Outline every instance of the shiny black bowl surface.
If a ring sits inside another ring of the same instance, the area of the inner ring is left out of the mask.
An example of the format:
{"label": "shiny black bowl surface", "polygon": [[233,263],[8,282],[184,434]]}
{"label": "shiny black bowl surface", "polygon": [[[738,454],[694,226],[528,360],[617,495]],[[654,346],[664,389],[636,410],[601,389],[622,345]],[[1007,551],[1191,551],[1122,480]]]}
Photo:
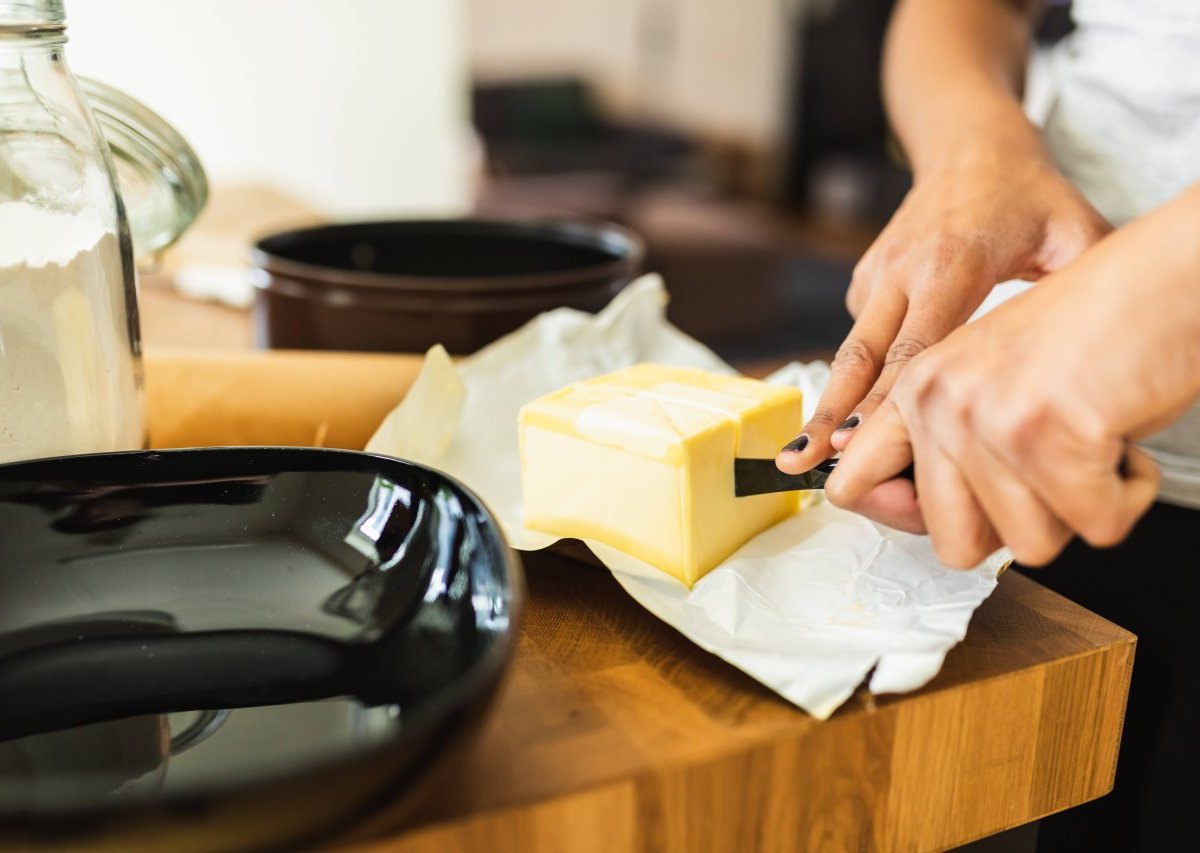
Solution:
{"label": "shiny black bowl surface", "polygon": [[295,843],[333,829],[386,801],[392,809],[418,794],[473,730],[512,654],[521,590],[520,567],[488,511],[461,485],[433,470],[391,458],[346,451],[290,448],[235,448],[78,456],[0,466],[0,839],[57,850],[137,844],[144,849],[254,849]]}

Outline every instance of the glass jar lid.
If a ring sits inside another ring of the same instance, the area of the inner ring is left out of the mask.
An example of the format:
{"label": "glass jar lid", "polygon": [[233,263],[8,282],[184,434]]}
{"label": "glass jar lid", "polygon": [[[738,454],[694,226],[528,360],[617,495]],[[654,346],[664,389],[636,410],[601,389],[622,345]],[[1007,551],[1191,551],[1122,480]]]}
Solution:
{"label": "glass jar lid", "polygon": [[199,159],[187,141],[161,117],[139,102],[113,87],[85,77],[79,77],[79,83],[91,106],[110,149],[136,252],[139,256],[150,257],[172,244],[186,231],[202,210],[208,195],[207,179]]}

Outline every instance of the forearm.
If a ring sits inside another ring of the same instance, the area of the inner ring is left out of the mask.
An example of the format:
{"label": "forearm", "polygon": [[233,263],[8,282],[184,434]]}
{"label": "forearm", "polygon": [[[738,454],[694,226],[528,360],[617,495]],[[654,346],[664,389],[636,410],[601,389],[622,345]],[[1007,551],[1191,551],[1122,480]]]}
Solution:
{"label": "forearm", "polygon": [[[1075,262],[1085,281],[1077,296],[1079,312],[1094,316],[1096,324],[1110,331],[1113,350],[1138,367],[1118,395],[1105,388],[1097,376],[1086,372],[1082,381],[1096,385],[1090,391],[1110,408],[1109,418],[1119,431],[1136,439],[1152,433],[1176,418],[1200,393],[1200,240],[1200,184],[1196,184],[1172,201],[1114,233]],[[1128,293],[1125,300],[1110,299],[1103,291]]]}
{"label": "forearm", "polygon": [[890,119],[917,175],[954,163],[997,153],[1046,157],[1039,134],[1025,116],[1020,100],[1031,35],[1031,16],[1037,0],[900,0],[889,29],[884,52],[884,93]]}
{"label": "forearm", "polygon": [[[1152,301],[1148,308],[1154,310],[1164,304],[1171,304],[1181,316],[1195,317],[1200,324],[1200,230],[1200,181],[1167,203],[1113,233],[1079,258],[1076,263],[1090,270],[1094,285],[1133,289]],[[1197,344],[1200,345],[1200,328],[1197,328]]]}
{"label": "forearm", "polygon": [[1148,215],[1138,226],[1163,243],[1164,252],[1170,245],[1173,257],[1167,262],[1174,264],[1181,276],[1181,287],[1189,299],[1192,309],[1200,314],[1200,240],[1196,239],[1200,232],[1200,182],[1197,182],[1157,211]]}

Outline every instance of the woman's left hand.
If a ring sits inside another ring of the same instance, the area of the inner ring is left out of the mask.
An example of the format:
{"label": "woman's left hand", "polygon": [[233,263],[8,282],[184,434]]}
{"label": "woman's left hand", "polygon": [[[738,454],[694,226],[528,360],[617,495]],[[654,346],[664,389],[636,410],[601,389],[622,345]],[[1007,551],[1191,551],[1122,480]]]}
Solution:
{"label": "woman's left hand", "polygon": [[[1053,560],[1074,534],[1099,547],[1119,543],[1155,499],[1160,474],[1150,457],[1130,444],[1178,418],[1200,393],[1200,248],[1195,236],[1200,217],[1199,186],[1162,209],[1107,238],[1063,270],[983,318],[960,329],[913,360],[882,407],[856,433],[825,489],[831,501],[896,528],[928,533],[942,562],[967,569],[1004,544],[1026,565],[1041,565]],[[911,462],[915,465],[917,485],[893,478]]]}

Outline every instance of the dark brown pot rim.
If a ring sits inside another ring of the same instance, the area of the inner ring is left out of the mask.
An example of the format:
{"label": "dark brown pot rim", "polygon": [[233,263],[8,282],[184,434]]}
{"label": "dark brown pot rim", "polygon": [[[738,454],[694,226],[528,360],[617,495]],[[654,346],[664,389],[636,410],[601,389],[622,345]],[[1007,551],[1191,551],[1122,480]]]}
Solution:
{"label": "dark brown pot rim", "polygon": [[[631,275],[641,268],[646,248],[641,238],[628,228],[607,221],[581,218],[489,219],[483,218],[363,221],[284,231],[259,239],[251,251],[254,265],[269,275],[255,277],[255,287],[270,290],[275,276],[319,287],[398,291],[425,294],[433,292],[487,293],[550,290],[586,285],[605,278]],[[414,275],[378,273],[310,263],[289,258],[275,244],[316,237],[328,238],[357,231],[392,231],[410,236],[422,233],[498,236],[561,242],[611,254],[612,260],[573,268],[535,273],[490,276]]]}

